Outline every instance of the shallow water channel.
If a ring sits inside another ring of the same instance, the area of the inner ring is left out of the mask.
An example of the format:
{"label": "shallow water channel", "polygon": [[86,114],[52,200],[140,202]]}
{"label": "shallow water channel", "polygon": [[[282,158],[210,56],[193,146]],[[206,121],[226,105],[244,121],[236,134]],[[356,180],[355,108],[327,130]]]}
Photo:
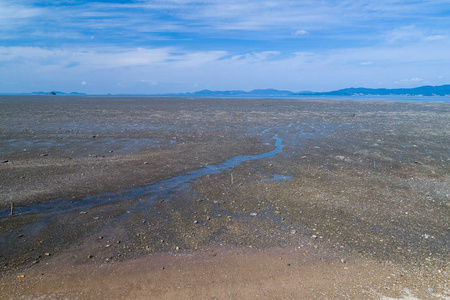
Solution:
{"label": "shallow water channel", "polygon": [[[219,173],[238,166],[243,162],[266,158],[273,156],[281,152],[283,147],[282,140],[278,135],[274,135],[275,145],[275,149],[261,154],[244,156],[240,155],[231,158],[222,163],[210,165],[206,165],[202,168],[155,183],[145,186],[122,190],[116,192],[91,195],[81,200],[63,199],[51,201],[51,202],[22,207],[14,207],[14,214],[19,215],[34,213],[42,214],[69,213],[91,209],[93,207],[117,201],[142,197],[146,197],[145,205],[148,205],[157,202],[159,198],[176,188],[181,188],[189,184],[194,180],[203,176]],[[0,216],[4,222],[5,218],[11,214],[9,209],[0,210]],[[270,130],[266,129],[261,133],[266,134]],[[134,210],[139,210],[143,203],[140,203],[139,207]]]}

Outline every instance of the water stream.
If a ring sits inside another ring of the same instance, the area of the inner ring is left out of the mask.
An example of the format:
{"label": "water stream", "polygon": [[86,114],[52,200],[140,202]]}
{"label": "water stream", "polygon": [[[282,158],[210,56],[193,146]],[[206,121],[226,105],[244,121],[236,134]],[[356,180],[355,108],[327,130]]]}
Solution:
{"label": "water stream", "polygon": [[[231,158],[222,163],[210,165],[206,165],[202,168],[155,183],[145,186],[122,190],[117,192],[92,195],[80,200],[64,199],[56,200],[51,202],[22,207],[14,207],[15,214],[22,214],[35,213],[44,214],[67,213],[79,211],[86,211],[93,207],[104,204],[122,200],[146,197],[145,205],[156,203],[160,197],[165,195],[170,191],[176,188],[181,188],[189,184],[196,179],[206,175],[216,174],[238,166],[243,162],[266,158],[273,156],[281,152],[283,147],[282,140],[278,135],[274,135],[275,145],[275,149],[271,151],[261,154],[244,156],[240,155]],[[10,213],[9,209],[0,210],[0,217],[3,222]],[[142,203],[133,209],[138,210],[142,208]],[[267,134],[268,128],[261,133]]]}

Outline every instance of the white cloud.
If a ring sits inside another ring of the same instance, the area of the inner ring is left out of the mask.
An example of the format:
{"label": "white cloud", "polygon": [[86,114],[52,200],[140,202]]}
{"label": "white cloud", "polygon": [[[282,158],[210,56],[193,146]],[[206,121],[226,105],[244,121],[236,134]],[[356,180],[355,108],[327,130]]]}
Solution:
{"label": "white cloud", "polygon": [[295,35],[307,35],[310,33],[305,30],[297,30],[295,33]]}
{"label": "white cloud", "polygon": [[424,80],[424,79],[416,77],[408,79],[403,79],[393,82],[396,84],[405,84],[414,83],[423,82]]}
{"label": "white cloud", "polygon": [[16,25],[18,21],[33,18],[42,15],[45,11],[45,9],[28,6],[18,4],[14,4],[10,3],[0,2],[0,24],[3,26],[13,23],[12,25]]}
{"label": "white cloud", "polygon": [[[120,83],[123,90],[135,83],[147,88],[185,90],[197,83],[199,88],[210,87],[237,89],[271,87],[286,89],[331,89],[353,85],[363,85],[379,83],[418,84],[426,81],[413,81],[414,78],[436,78],[436,74],[441,74],[443,78],[450,78],[450,41],[447,37],[450,20],[441,12],[450,5],[437,0],[421,1],[382,0],[378,1],[292,0],[174,0],[130,1],[126,4],[97,1],[72,1],[70,6],[62,5],[65,1],[46,1],[46,7],[33,7],[38,1],[19,0],[7,2],[0,0],[0,37],[3,41],[0,50],[0,89],[4,81],[33,85],[66,81],[72,83],[89,82],[81,88],[108,92],[109,87]],[[26,45],[41,45],[41,47],[30,47]],[[410,78],[404,82],[398,78]]]}
{"label": "white cloud", "polygon": [[387,41],[391,43],[400,42],[416,41],[421,39],[423,37],[423,33],[422,31],[417,29],[414,25],[410,25],[408,26],[404,26],[400,28],[397,28],[387,33],[386,38]]}
{"label": "white cloud", "polygon": [[441,35],[433,35],[432,36],[428,36],[424,39],[426,40],[431,41],[441,40],[445,39],[445,36]]}
{"label": "white cloud", "polygon": [[64,66],[69,66],[80,69],[84,68],[93,70],[126,67],[161,65],[176,66],[185,65],[199,65],[222,58],[228,54],[224,51],[206,51],[182,52],[174,48],[108,48],[51,49],[38,47],[0,47],[0,59],[6,67],[7,64],[40,65],[44,67],[61,68]]}

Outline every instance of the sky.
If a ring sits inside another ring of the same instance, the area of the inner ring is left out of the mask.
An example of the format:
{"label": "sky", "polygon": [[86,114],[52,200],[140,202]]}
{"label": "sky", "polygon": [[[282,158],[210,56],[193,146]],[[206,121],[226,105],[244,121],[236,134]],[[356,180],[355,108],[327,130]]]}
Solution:
{"label": "sky", "polygon": [[41,91],[81,92],[91,94],[143,93],[148,94],[190,92],[206,89],[213,90],[249,90],[271,88],[294,91],[328,91],[351,87],[384,88],[401,88],[450,84],[450,0],[380,0],[374,1],[348,0],[194,0],[136,1],[36,0],[0,0],[0,93],[23,93]]}

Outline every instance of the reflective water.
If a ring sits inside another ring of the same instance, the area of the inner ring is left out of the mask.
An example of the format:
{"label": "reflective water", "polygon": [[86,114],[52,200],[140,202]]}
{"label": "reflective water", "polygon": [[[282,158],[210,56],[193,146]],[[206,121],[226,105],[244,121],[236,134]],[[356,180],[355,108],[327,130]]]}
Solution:
{"label": "reflective water", "polygon": [[[236,156],[222,163],[211,165],[206,165],[202,168],[177,176],[164,180],[155,184],[130,189],[122,190],[117,192],[92,195],[80,200],[58,200],[47,203],[24,207],[14,207],[15,214],[38,213],[48,214],[58,212],[62,212],[69,213],[75,211],[87,210],[92,207],[121,200],[137,198],[145,198],[145,204],[141,202],[135,209],[138,210],[140,206],[157,202],[159,198],[175,188],[181,188],[187,185],[196,179],[206,175],[216,174],[238,166],[243,162],[271,157],[281,152],[283,148],[282,139],[275,135],[272,137],[275,141],[275,149],[268,152],[256,155],[240,156]],[[5,217],[9,215],[10,209],[0,210],[0,217]],[[266,129],[263,133],[267,133]]]}

